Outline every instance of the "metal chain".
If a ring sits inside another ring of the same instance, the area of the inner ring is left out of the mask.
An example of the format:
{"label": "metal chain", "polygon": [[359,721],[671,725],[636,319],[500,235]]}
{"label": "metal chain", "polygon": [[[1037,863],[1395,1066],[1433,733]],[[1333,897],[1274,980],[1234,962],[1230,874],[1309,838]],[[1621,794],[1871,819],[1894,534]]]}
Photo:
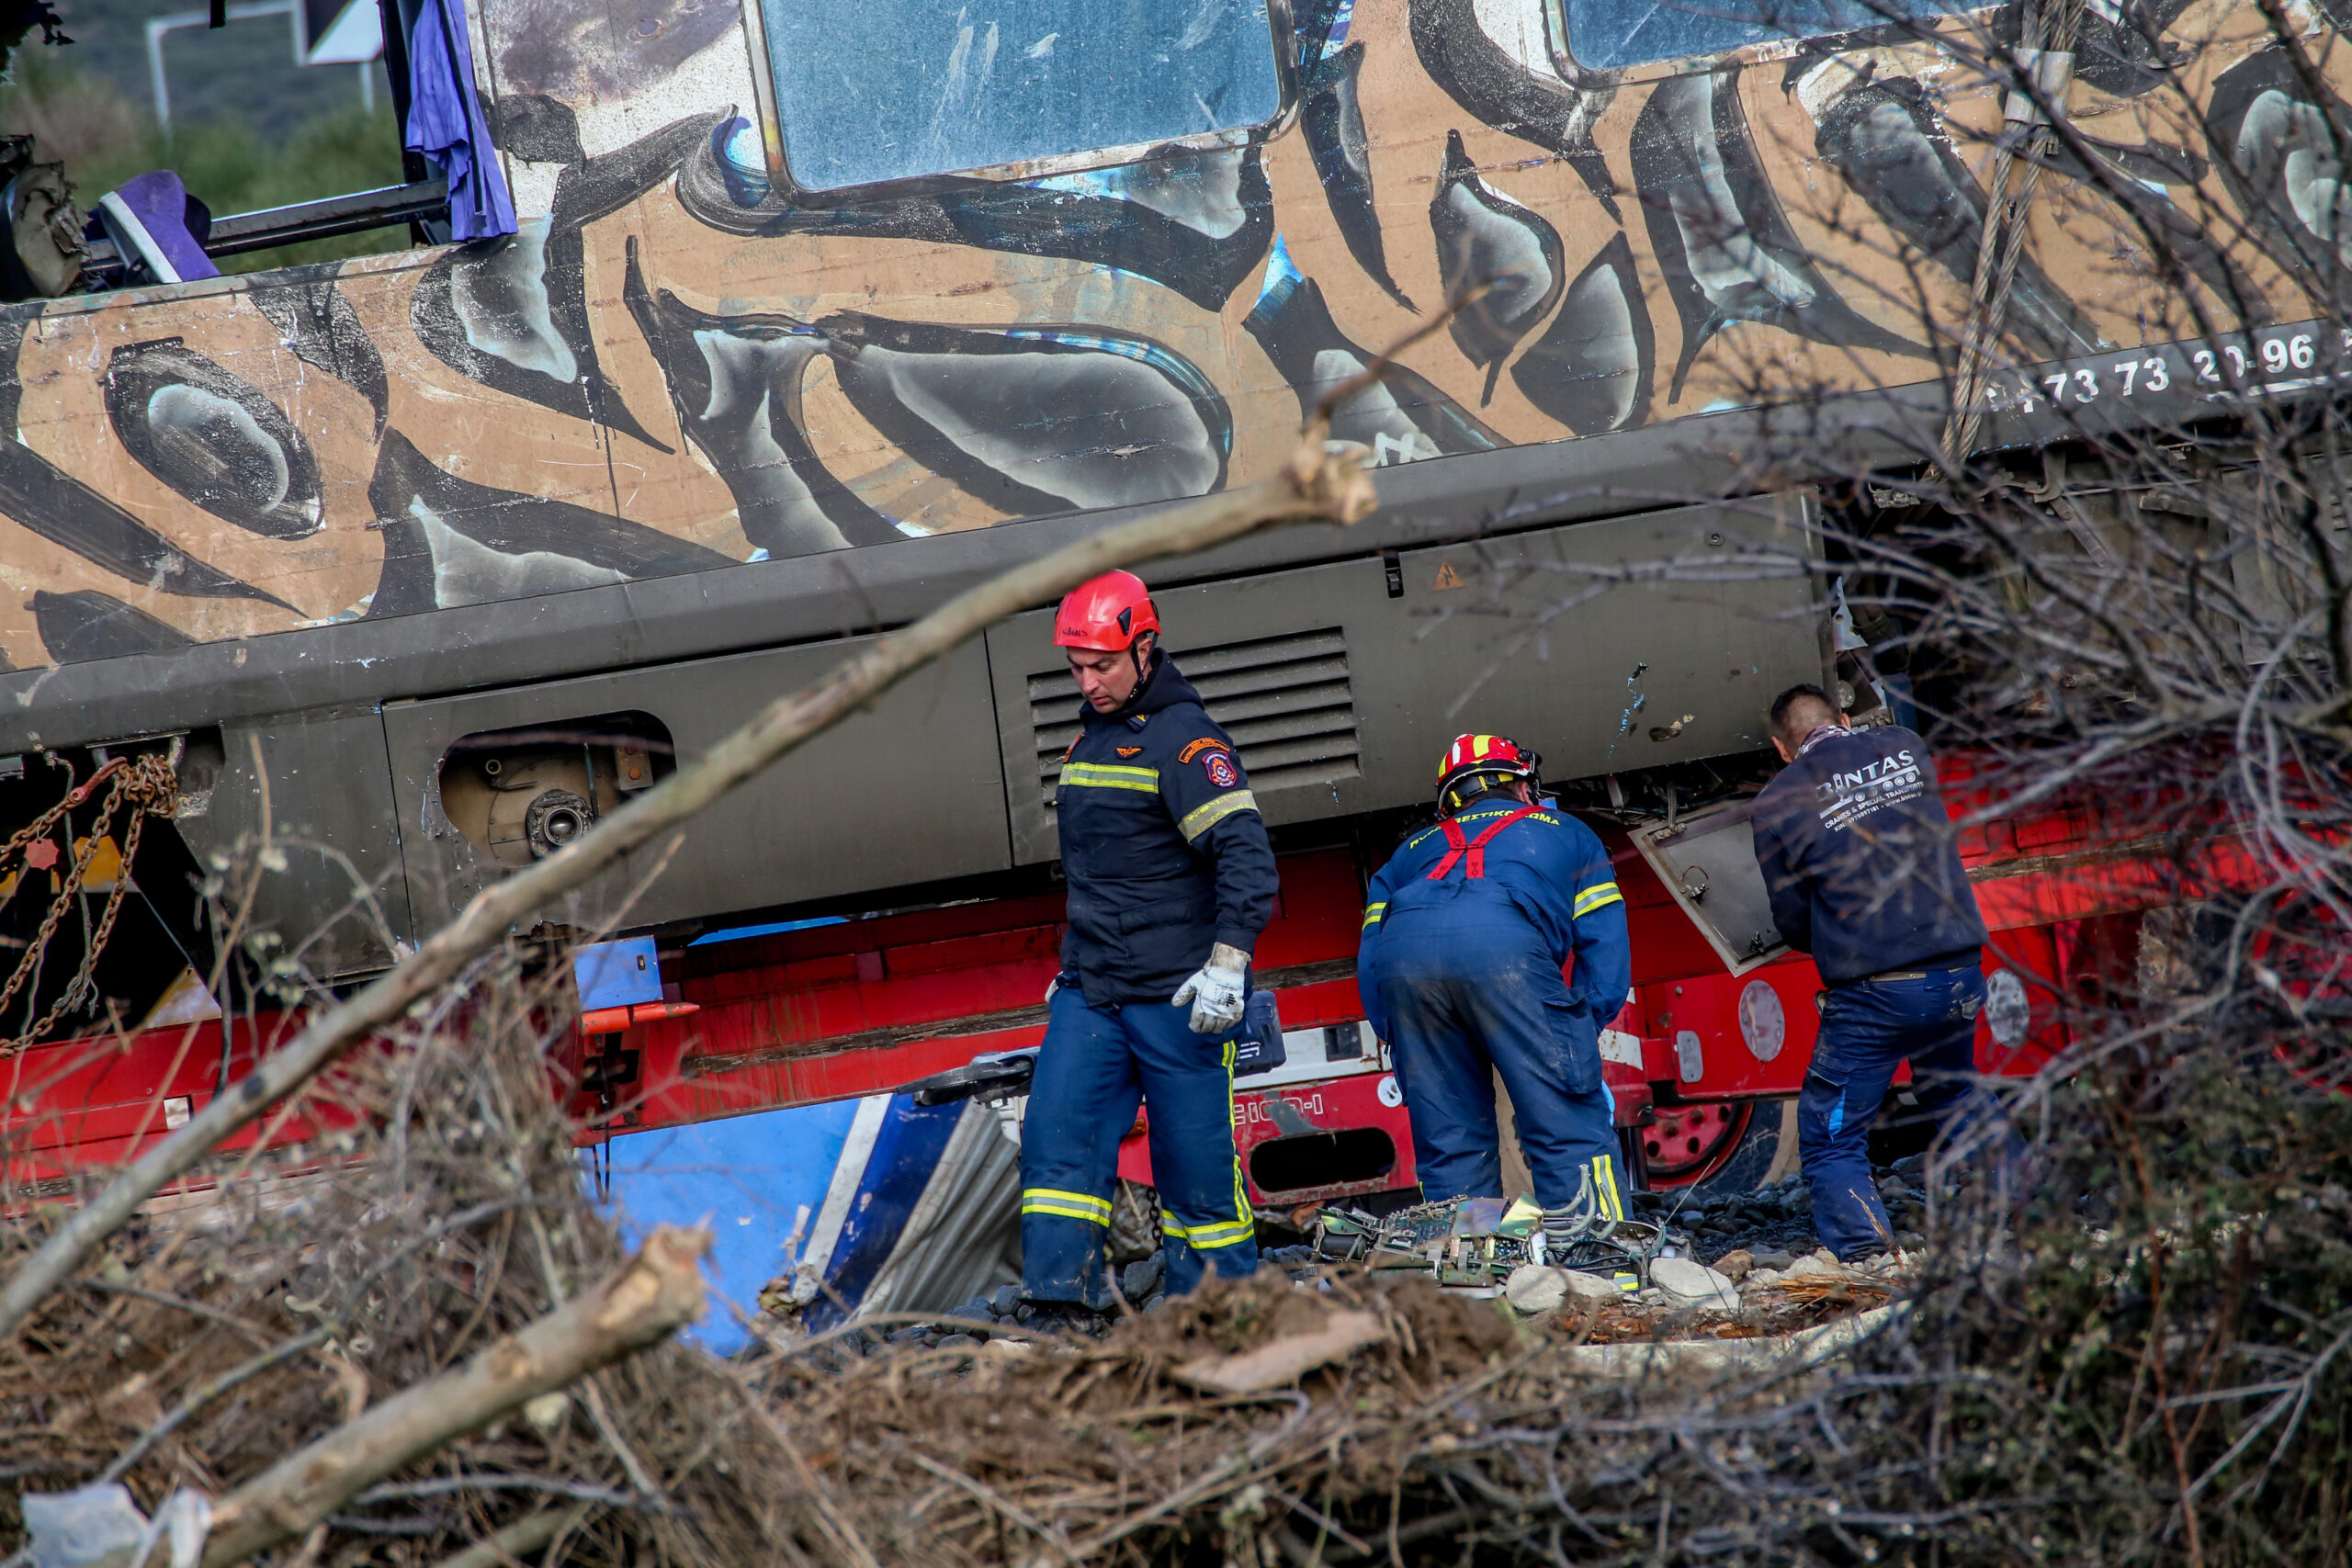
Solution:
{"label": "metal chain", "polygon": [[[2057,138],[2046,118],[2032,128],[2026,166],[2017,195],[2007,194],[2027,126],[2018,126],[2005,134],[1996,148],[1982,226],[1969,313],[1942,443],[1948,468],[1957,474],[1972,451],[1984,415],[1983,398],[2014,280],[2022,260],[2033,198]],[[2086,7],[2084,0],[2062,0],[2054,17],[2045,18],[2040,7],[2029,4],[2020,30],[2021,46],[2026,50],[2069,55],[2074,49]],[[2064,85],[2052,92],[2052,110],[2064,112]]]}
{"label": "metal chain", "polygon": [[[94,993],[94,967],[110,937],[130,884],[131,870],[147,817],[171,818],[176,810],[177,781],[168,759],[159,754],[143,754],[133,759],[115,759],[0,849],[0,866],[39,837],[45,837],[70,810],[86,801],[101,783],[112,778],[112,785],[37,934],[0,991],[0,1016],[41,965],[47,948],[65,913],[72,908],[103,840],[111,834],[114,813],[127,802],[131,808],[124,824],[117,876],[74,976],[43,1017],[19,1036],[0,1043],[0,1058],[12,1057],[47,1034],[63,1014]],[[20,878],[37,869],[28,863],[20,869]]]}

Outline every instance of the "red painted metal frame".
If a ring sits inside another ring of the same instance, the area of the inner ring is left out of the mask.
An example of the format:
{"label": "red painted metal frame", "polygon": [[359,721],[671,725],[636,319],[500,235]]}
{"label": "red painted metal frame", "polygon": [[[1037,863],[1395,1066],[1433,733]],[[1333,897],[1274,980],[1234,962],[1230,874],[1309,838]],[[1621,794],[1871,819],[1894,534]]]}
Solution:
{"label": "red painted metal frame", "polygon": [[[1284,1085],[1261,1090],[1237,1089],[1232,1105],[1235,1143],[1251,1203],[1261,1209],[1295,1208],[1340,1198],[1409,1189],[1419,1183],[1410,1124],[1392,1073],[1359,1072],[1348,1076]],[[1265,1145],[1286,1138],[1375,1129],[1386,1136],[1394,1155],[1390,1165],[1369,1179],[1268,1190],[1260,1185],[1252,1169],[1252,1156]],[[1120,1146],[1118,1174],[1125,1179],[1153,1185],[1147,1134],[1148,1106]]]}
{"label": "red painted metal frame", "polygon": [[[44,1043],[0,1063],[0,1079],[6,1090],[0,1136],[5,1138],[5,1191],[11,1201],[60,1195],[72,1190],[75,1173],[128,1163],[216,1096],[223,1083],[233,1085],[250,1073],[257,1058],[293,1035],[301,1020],[293,1014],[267,1013],[229,1028],[230,1054],[223,1062],[223,1022],[217,1020],[137,1033]],[[224,1141],[224,1151],[250,1150],[266,1139],[273,1146],[307,1144],[327,1129],[350,1126],[357,1118],[328,1088],[303,1095],[290,1114],[280,1109]]]}
{"label": "red painted metal frame", "polygon": [[[989,1053],[1035,1044],[1044,1035],[1043,992],[1059,967],[1062,898],[1057,893],[958,906],[691,949],[663,969],[697,1012],[585,1040],[559,1059],[573,1084],[590,1078],[590,1062],[609,1053],[635,1055],[610,1107],[587,1093],[572,1097],[585,1143],[639,1127],[686,1123],[776,1107],[878,1093]],[[1345,850],[1283,857],[1273,917],[1255,953],[1258,971],[1273,977],[1285,1029],[1299,1030],[1355,1021],[1363,1016],[1350,972],[1360,922],[1360,882]]]}
{"label": "red painted metal frame", "polygon": [[[691,949],[664,960],[673,999],[697,1010],[566,1042],[550,1065],[584,1145],[617,1133],[880,1092],[993,1050],[1033,1044],[1043,1035],[1043,988],[1058,965],[1062,898],[1052,894],[978,902]],[[1635,996],[1616,1026],[1639,1039],[1640,1064],[1606,1063],[1623,1123],[1638,1123],[1650,1102],[1785,1096],[1799,1087],[1814,1038],[1816,976],[1809,962],[1793,957],[1732,977],[1629,843],[1609,835],[1634,938]],[[2182,874],[2156,845],[2122,841],[2086,807],[2060,806],[1967,834],[1962,842],[1994,941],[1990,965],[2016,972],[2031,1004],[2027,1033],[2002,1048],[1980,1027],[1979,1061],[1988,1071],[2030,1073],[2064,1043],[2057,999],[2113,955],[2132,910],[2177,897]],[[0,1066],[9,1094],[0,1111],[6,1174],[18,1194],[62,1190],[74,1171],[128,1160],[164,1133],[168,1100],[198,1110],[296,1026],[293,1017],[267,1014],[232,1025],[224,1069],[220,1022],[41,1044]],[[1352,974],[1362,889],[1351,853],[1333,849],[1283,857],[1275,914],[1256,954],[1291,1030],[1350,1024],[1363,1018]],[[1283,1127],[1272,1106],[1321,1105],[1301,1115],[1315,1131],[1380,1125],[1397,1144],[1396,1185],[1411,1180],[1411,1148],[1403,1110],[1380,1101],[1373,1076],[1238,1094],[1236,1112],[1245,1154]],[[1779,1001],[1786,1036],[1770,1059],[1758,1056],[1739,1031],[1739,998],[1759,985]],[[2199,852],[2197,890],[2259,885],[2261,867],[2226,840]],[[267,1131],[273,1143],[300,1143],[350,1114],[318,1090]],[[1702,1071],[1683,1082],[1675,1038],[1697,1034]]]}

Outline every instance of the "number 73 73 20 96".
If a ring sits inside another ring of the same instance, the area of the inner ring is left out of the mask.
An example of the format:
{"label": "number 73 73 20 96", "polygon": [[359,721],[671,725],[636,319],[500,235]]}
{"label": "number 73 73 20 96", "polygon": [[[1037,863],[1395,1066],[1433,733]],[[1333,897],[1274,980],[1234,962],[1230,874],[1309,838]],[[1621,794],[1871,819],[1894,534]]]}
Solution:
{"label": "number 73 73 20 96", "polygon": [[[2259,336],[2251,344],[2226,341],[2218,346],[2168,346],[2153,354],[2122,355],[2110,363],[2090,359],[2030,379],[1995,378],[1986,388],[1987,408],[2032,413],[2045,396],[2052,406],[2090,404],[2105,397],[2129,399],[2139,393],[2163,393],[2176,389],[2198,391],[2275,391],[2293,389],[2267,385],[2256,378],[2310,371],[2318,364],[2320,333],[2315,328]],[[2352,330],[2340,330],[2341,357],[2352,358]]]}

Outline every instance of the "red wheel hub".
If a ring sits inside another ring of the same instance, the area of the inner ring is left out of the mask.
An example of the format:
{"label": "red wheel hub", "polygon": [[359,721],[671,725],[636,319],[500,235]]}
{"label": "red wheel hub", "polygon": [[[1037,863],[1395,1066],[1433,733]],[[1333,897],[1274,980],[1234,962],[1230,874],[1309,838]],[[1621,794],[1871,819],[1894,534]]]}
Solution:
{"label": "red wheel hub", "polygon": [[2290,898],[2281,903],[2268,927],[2257,931],[2249,949],[2253,975],[2276,1016],[2271,1054],[2308,1086],[2333,1094],[2352,1095],[2352,1054],[2343,1043],[2342,1025],[2352,1010],[2352,956],[2331,909],[2306,898]]}
{"label": "red wheel hub", "polygon": [[1736,1148],[1748,1124],[1753,1107],[1745,1102],[1704,1102],[1657,1107],[1657,1122],[1641,1131],[1653,1187],[1684,1186],[1699,1181],[1720,1168]]}

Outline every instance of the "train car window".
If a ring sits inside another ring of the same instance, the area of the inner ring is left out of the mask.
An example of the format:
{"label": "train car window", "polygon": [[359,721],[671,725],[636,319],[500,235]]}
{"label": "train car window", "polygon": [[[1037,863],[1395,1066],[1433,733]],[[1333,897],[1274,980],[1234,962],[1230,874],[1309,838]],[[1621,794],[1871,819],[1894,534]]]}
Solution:
{"label": "train car window", "polygon": [[758,0],[785,156],[799,186],[823,190],[999,166],[1254,128],[1276,118],[1282,92],[1267,0]]}
{"label": "train car window", "polygon": [[1611,69],[1713,53],[1763,42],[1817,37],[1883,26],[1892,21],[1939,15],[1956,8],[1956,0],[1561,0],[1569,51],[1578,64],[1592,69]]}

